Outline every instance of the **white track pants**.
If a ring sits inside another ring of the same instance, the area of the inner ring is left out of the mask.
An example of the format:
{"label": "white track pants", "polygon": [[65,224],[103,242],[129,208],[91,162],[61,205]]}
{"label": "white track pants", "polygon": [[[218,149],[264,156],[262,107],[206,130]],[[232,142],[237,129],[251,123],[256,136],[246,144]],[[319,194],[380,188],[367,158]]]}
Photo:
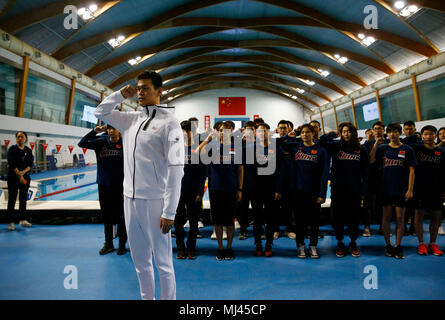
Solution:
{"label": "white track pants", "polygon": [[176,286],[172,255],[172,242],[170,232],[164,235],[160,228],[160,219],[163,208],[163,200],[132,199],[125,196],[124,206],[125,210],[125,220],[131,254],[136,270],[139,282],[141,296],[143,300],[155,300],[155,287],[154,272],[152,259],[154,255],[154,261],[159,274],[161,291],[161,300],[176,300]]}

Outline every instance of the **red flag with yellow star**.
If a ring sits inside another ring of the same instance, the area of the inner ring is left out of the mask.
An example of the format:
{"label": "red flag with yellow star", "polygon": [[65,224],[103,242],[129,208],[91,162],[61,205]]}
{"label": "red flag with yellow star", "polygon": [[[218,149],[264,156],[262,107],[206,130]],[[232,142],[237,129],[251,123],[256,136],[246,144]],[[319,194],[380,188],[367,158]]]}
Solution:
{"label": "red flag with yellow star", "polygon": [[219,115],[245,115],[246,113],[246,98],[244,97],[219,97]]}

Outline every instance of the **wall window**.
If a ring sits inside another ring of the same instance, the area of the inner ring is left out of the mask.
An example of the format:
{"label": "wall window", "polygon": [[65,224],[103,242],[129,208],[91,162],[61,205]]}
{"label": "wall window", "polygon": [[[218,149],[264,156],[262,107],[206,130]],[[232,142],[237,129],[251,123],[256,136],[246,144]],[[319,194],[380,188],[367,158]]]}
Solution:
{"label": "wall window", "polygon": [[337,130],[334,113],[323,113],[323,119],[325,132],[328,132],[333,130],[335,131]]}
{"label": "wall window", "polygon": [[383,121],[386,125],[397,122],[402,124],[408,120],[417,121],[415,106],[414,93],[412,86],[409,87],[396,92],[392,92],[380,98],[382,109],[382,115]]}
{"label": "wall window", "polygon": [[358,127],[359,131],[360,130],[371,128],[373,124],[379,120],[378,106],[376,100],[374,99],[355,105],[355,109]]}
{"label": "wall window", "polygon": [[88,128],[94,128],[97,124],[97,120],[94,116],[93,112],[99,103],[99,98],[98,98],[85,94],[76,91],[74,97],[72,118],[71,119],[71,125],[76,126]]}
{"label": "wall window", "polygon": [[337,116],[339,126],[341,122],[349,122],[353,124],[354,124],[354,121],[352,109],[351,107],[347,107],[340,110],[337,110]]}
{"label": "wall window", "polygon": [[65,119],[66,109],[68,104],[69,94],[69,89],[63,86],[29,73],[28,77],[25,102],[24,111],[24,118],[46,121],[56,123],[65,124]]}
{"label": "wall window", "polygon": [[17,69],[7,64],[0,62],[0,114],[12,116],[16,116],[17,112],[17,108],[19,91],[21,78],[22,74],[22,70]]}
{"label": "wall window", "polygon": [[430,79],[429,80],[418,84],[419,97],[421,106],[422,120],[428,120],[441,118],[445,118],[445,77],[440,78]]}

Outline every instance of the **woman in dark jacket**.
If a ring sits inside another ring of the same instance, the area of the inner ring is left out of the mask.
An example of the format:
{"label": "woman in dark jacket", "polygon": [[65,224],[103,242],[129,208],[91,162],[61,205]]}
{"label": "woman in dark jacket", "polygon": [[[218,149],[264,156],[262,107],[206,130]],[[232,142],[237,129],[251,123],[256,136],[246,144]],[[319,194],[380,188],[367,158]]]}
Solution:
{"label": "woman in dark jacket", "polygon": [[[26,203],[28,191],[30,184],[30,171],[32,167],[34,159],[31,149],[24,144],[27,142],[27,133],[19,130],[16,134],[16,145],[11,146],[8,150],[7,156],[8,164],[8,205],[7,210],[10,223],[7,229],[11,231],[15,230],[15,222],[19,221],[20,226],[29,227],[33,225],[27,221]],[[19,196],[19,211],[17,217],[14,213],[15,205],[18,191],[20,191]]]}

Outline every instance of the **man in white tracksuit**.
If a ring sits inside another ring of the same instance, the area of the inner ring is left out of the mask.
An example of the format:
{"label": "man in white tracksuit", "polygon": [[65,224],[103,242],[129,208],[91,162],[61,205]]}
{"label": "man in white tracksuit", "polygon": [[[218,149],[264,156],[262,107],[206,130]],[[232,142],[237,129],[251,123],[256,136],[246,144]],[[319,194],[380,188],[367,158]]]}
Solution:
{"label": "man in white tracksuit", "polygon": [[[137,78],[137,88],[127,86],[105,98],[95,111],[95,116],[118,129],[122,133],[124,152],[124,196],[125,218],[131,255],[135,266],[139,282],[142,299],[155,299],[155,282],[152,255],[159,274],[161,290],[161,299],[171,300],[176,299],[176,285],[172,257],[172,247],[170,230],[173,225],[180,194],[181,181],[183,174],[184,157],[183,136],[180,124],[173,114],[173,108],[159,104],[162,91],[162,78],[155,71],[144,71]],[[137,92],[138,104],[143,107],[143,111],[123,112],[114,109],[121,104],[125,99],[133,97]]]}

